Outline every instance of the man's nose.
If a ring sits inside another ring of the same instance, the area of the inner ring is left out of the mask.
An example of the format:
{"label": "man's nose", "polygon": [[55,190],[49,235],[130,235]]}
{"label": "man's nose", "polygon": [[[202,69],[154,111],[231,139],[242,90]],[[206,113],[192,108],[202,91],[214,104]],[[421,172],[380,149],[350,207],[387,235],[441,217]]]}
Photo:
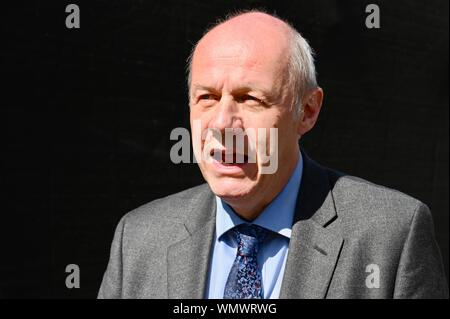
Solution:
{"label": "man's nose", "polygon": [[232,97],[228,96],[222,96],[221,99],[217,105],[213,119],[210,123],[210,127],[224,132],[226,128],[233,128],[238,127],[242,124],[238,124],[241,122],[238,116],[238,111],[237,106],[234,101]]}

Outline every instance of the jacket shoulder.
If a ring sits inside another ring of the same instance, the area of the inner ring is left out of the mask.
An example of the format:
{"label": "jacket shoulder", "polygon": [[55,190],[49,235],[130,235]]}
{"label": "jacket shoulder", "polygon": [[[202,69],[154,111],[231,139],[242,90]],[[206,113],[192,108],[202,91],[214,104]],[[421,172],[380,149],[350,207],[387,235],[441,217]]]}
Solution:
{"label": "jacket shoulder", "polygon": [[124,215],[119,222],[116,228],[116,237],[120,238],[123,246],[123,251],[136,256],[143,251],[148,251],[151,246],[153,252],[159,251],[165,247],[181,239],[185,230],[185,224],[190,220],[196,220],[197,211],[196,207],[200,207],[200,203],[211,197],[211,192],[207,184],[204,184],[161,198],[154,200],[135,209]]}
{"label": "jacket shoulder", "polygon": [[138,207],[124,215],[122,219],[128,224],[144,224],[162,219],[167,221],[180,223],[188,218],[189,211],[195,207],[198,201],[201,201],[203,197],[208,196],[211,192],[209,186],[206,184],[203,184],[157,199]]}
{"label": "jacket shoulder", "polygon": [[347,175],[341,175],[334,184],[332,193],[338,214],[343,220],[344,223],[358,225],[365,224],[375,228],[388,229],[408,228],[416,212],[423,208],[428,212],[428,207],[419,200],[400,191],[391,188],[376,184],[358,177]]}

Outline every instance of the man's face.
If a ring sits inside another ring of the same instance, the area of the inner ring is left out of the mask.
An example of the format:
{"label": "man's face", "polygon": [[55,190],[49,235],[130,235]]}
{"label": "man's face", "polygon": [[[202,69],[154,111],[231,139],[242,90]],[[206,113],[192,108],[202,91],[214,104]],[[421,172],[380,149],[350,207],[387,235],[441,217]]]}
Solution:
{"label": "man's face", "polygon": [[[263,174],[263,167],[268,163],[263,163],[260,150],[256,148],[256,163],[221,163],[221,159],[208,161],[202,160],[196,155],[202,173],[214,193],[239,211],[239,207],[256,207],[268,204],[287,181],[298,159],[298,125],[295,113],[291,106],[292,97],[287,84],[286,65],[288,61],[288,40],[278,35],[274,38],[267,34],[263,37],[256,35],[239,35],[229,30],[213,30],[201,40],[194,54],[192,63],[190,105],[190,118],[193,135],[205,133],[208,129],[214,129],[222,133],[221,140],[209,133],[200,142],[193,138],[194,148],[204,151],[206,146],[223,154],[236,152],[236,145],[232,150],[225,147],[225,128],[257,131],[263,127],[266,131],[266,137],[270,136],[269,128],[278,128],[278,141],[267,139],[266,144],[267,155],[270,148],[278,147],[278,167],[274,174]],[[250,142],[247,137],[245,150]],[[194,132],[199,128],[202,132]],[[197,129],[195,123],[200,123]],[[262,137],[257,135],[257,139]]]}

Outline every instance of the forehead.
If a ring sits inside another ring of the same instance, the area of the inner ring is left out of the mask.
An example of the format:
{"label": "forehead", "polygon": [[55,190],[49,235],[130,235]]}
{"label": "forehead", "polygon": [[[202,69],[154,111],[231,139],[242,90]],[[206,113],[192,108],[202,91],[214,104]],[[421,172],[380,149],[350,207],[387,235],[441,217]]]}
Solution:
{"label": "forehead", "polygon": [[216,77],[220,77],[226,74],[241,78],[252,78],[252,76],[262,77],[266,76],[271,77],[281,72],[285,67],[288,60],[289,44],[289,35],[286,28],[281,28],[280,26],[251,24],[245,23],[235,23],[235,24],[217,27],[206,34],[198,44],[194,53],[192,63],[192,80],[194,81],[199,78],[208,77],[212,80]]}

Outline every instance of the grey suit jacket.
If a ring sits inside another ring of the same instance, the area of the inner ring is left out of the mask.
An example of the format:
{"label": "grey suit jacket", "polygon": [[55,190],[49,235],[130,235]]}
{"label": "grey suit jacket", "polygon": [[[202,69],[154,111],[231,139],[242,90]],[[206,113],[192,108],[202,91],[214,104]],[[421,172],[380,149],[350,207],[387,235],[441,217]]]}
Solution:
{"label": "grey suit jacket", "polygon": [[[415,199],[397,191],[373,184],[361,179],[345,175],[318,165],[303,153],[304,163],[303,175],[297,202],[286,266],[279,298],[448,298],[448,289],[440,253],[434,237],[433,223],[428,207]],[[98,294],[99,298],[204,298],[215,227],[215,198],[208,185],[204,184],[149,203],[125,215],[118,224],[111,249],[110,259]]]}

